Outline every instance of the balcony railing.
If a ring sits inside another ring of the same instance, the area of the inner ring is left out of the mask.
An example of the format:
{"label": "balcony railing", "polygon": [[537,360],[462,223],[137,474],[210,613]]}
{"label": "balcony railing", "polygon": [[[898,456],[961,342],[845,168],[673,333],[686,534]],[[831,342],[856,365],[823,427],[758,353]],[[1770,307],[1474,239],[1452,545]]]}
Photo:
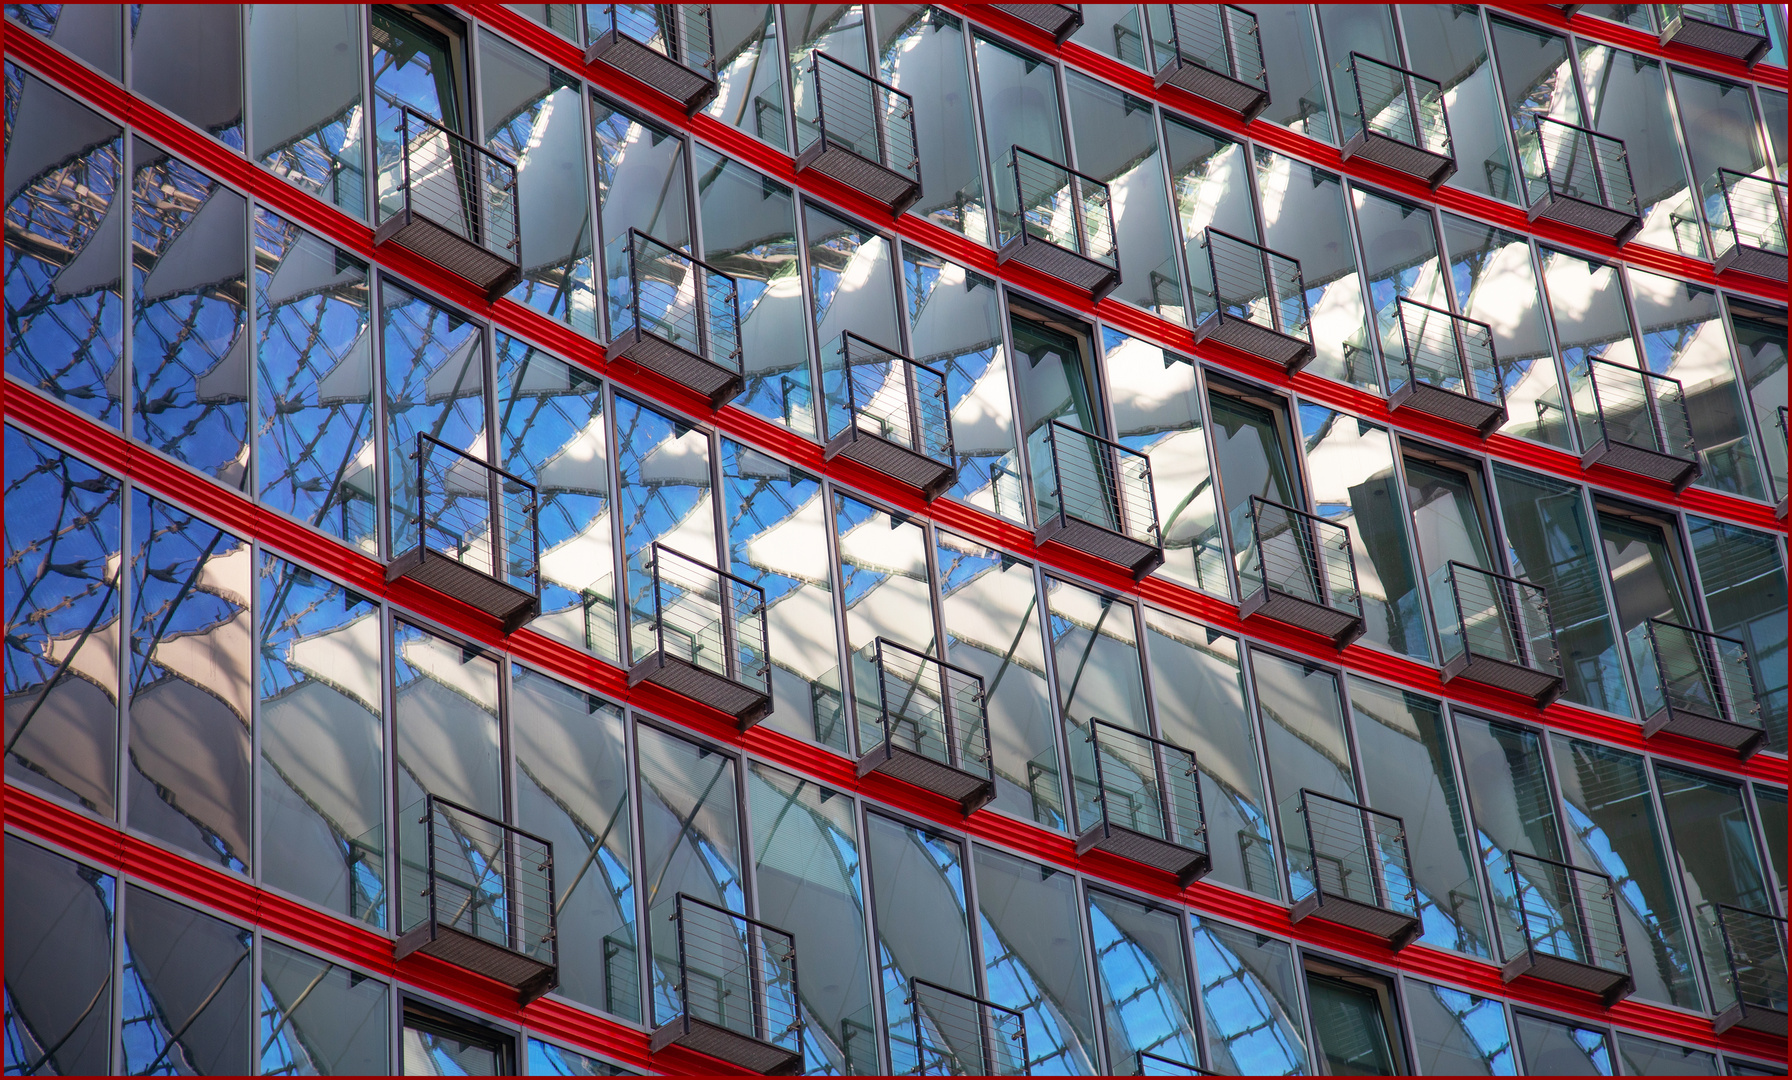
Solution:
{"label": "balcony railing", "polygon": [[913,1076],[1016,1076],[1031,1075],[1024,1014],[985,999],[962,993],[923,979],[911,979],[907,1004],[913,1017],[913,1037],[917,1060]]}
{"label": "balcony railing", "polygon": [[1563,684],[1556,639],[1545,588],[1521,579],[1495,573],[1464,563],[1450,560],[1434,602],[1447,598],[1448,606],[1438,605],[1437,618],[1444,660],[1442,679],[1445,683],[1461,678],[1529,697],[1539,708],[1557,697]]}
{"label": "balcony railing", "polygon": [[619,4],[587,6],[592,40],[585,55],[586,64],[601,65],[628,76],[676,100],[690,115],[703,107],[716,95],[714,33],[710,4]]}
{"label": "balcony railing", "polygon": [[421,917],[395,942],[395,960],[420,952],[499,981],[517,993],[519,1001],[525,1005],[559,985],[555,881],[552,843],[434,794],[406,809],[406,815],[419,814],[421,852],[405,852],[401,877],[407,907],[418,897]]}
{"label": "balcony railing", "polygon": [[1211,338],[1282,366],[1290,375],[1303,367],[1314,357],[1308,301],[1299,261],[1232,234],[1208,227],[1201,242],[1210,271],[1212,311],[1205,313],[1193,331],[1197,343]]}
{"label": "balcony railing", "polygon": [[1139,1050],[1135,1055],[1136,1061],[1133,1075],[1142,1076],[1208,1076],[1221,1075],[1172,1058]]}
{"label": "balcony railing", "polygon": [[733,276],[633,228],[627,235],[629,298],[612,328],[609,359],[628,359],[705,396],[716,409],[741,392],[745,384],[744,355],[740,328],[739,289]]}
{"label": "balcony railing", "polygon": [[1387,358],[1396,384],[1390,397],[1391,410],[1409,409],[1474,428],[1484,439],[1506,422],[1505,371],[1495,351],[1491,326],[1402,296],[1396,303],[1401,345],[1400,355]]}
{"label": "balcony railing", "polygon": [[1382,938],[1392,950],[1399,951],[1417,937],[1422,929],[1405,827],[1402,818],[1305,788],[1296,796],[1290,817],[1299,819],[1285,839],[1294,891],[1311,890],[1296,900],[1290,918],[1297,923],[1311,916],[1358,929]]}
{"label": "balcony railing", "polygon": [[1013,225],[1014,235],[1006,240],[997,253],[998,263],[1017,260],[1089,294],[1091,301],[1099,300],[1120,283],[1111,191],[1107,184],[1015,145],[1007,156],[1007,170],[1017,201],[1018,219]]}
{"label": "balcony railing", "polygon": [[1176,4],[1146,7],[1155,56],[1155,85],[1172,85],[1225,108],[1246,123],[1256,117],[1269,103],[1266,71],[1256,15],[1235,5]]}
{"label": "balcony railing", "polygon": [[919,490],[929,502],[956,483],[958,474],[945,372],[882,348],[848,331],[841,335],[839,369],[823,368],[824,385],[828,406],[827,424],[831,437],[824,449],[825,459],[846,456]]}
{"label": "balcony railing", "polygon": [[1712,970],[1716,1032],[1721,1034],[1734,1026],[1782,1039],[1787,1035],[1788,986],[1786,952],[1787,919],[1727,904],[1711,905],[1722,960]]}
{"label": "balcony railing", "polygon": [[1035,433],[1033,470],[1039,525],[1035,537],[1036,543],[1056,542],[1118,565],[1140,580],[1163,562],[1163,546],[1148,455],[1054,419]]}
{"label": "balcony railing", "polygon": [[997,4],[992,6],[1023,22],[1047,33],[1060,45],[1078,28],[1083,25],[1082,4]]}
{"label": "balcony railing", "polygon": [[983,679],[976,674],[879,636],[874,643],[876,702],[860,699],[861,745],[868,748],[858,763],[858,776],[881,773],[955,800],[967,815],[995,797],[993,761]]}
{"label": "balcony railing", "polygon": [[1765,736],[1761,711],[1761,696],[1746,645],[1741,641],[1660,619],[1649,619],[1643,626],[1642,641],[1632,644],[1643,705],[1645,738],[1667,732],[1737,751],[1744,760],[1758,750]]}
{"label": "balcony railing", "polygon": [[493,299],[503,296],[520,280],[520,219],[515,165],[416,111],[405,107],[400,113],[401,164],[399,199],[395,212],[380,224],[374,236],[375,247],[389,243],[405,248],[464,279]]}
{"label": "balcony railing", "polygon": [[1349,529],[1324,518],[1252,495],[1249,510],[1249,536],[1238,538],[1247,545],[1246,562],[1240,574],[1244,599],[1239,610],[1242,618],[1261,616],[1327,636],[1340,649],[1365,630]]}
{"label": "balcony railing", "polygon": [[918,148],[913,102],[909,95],[818,50],[812,50],[808,66],[815,97],[815,119],[799,119],[799,153],[795,161],[796,170],[814,169],[839,181],[884,205],[894,216],[903,213],[921,194]]}
{"label": "balcony railing", "polygon": [[1788,182],[1720,168],[1718,177],[1721,199],[1711,224],[1718,272],[1735,270],[1782,282],[1787,282],[1787,260]]}
{"label": "balcony railing", "polygon": [[1435,190],[1457,170],[1441,84],[1419,74],[1352,51],[1349,56],[1349,68],[1355,88],[1354,115],[1360,128],[1341,149],[1344,159],[1359,156],[1421,180]]}
{"label": "balcony railing", "polygon": [[1671,484],[1677,490],[1684,490],[1701,471],[1683,386],[1679,380],[1630,366],[1590,357],[1584,368],[1576,372],[1570,388],[1584,444],[1583,467],[1599,464]]}
{"label": "balcony railing", "polygon": [[1762,59],[1771,48],[1763,5],[1750,4],[1711,4],[1689,5],[1656,4],[1655,8],[1661,45],[1673,43],[1718,53],[1741,61],[1751,67]]}
{"label": "balcony railing", "polygon": [[652,682],[733,716],[743,730],[759,722],[771,709],[769,643],[765,595],[760,587],[656,542],[650,547],[651,609],[636,613],[634,629],[637,650],[641,634],[647,634],[651,651],[630,669],[629,685]]}
{"label": "balcony railing", "polygon": [[[1779,441],[1782,449],[1792,450],[1792,438],[1789,438],[1789,431],[1792,431],[1792,423],[1789,418],[1787,405],[1779,405],[1776,410],[1776,425],[1780,432]],[[1788,520],[1788,513],[1792,508],[1792,494],[1786,490],[1783,480],[1775,512],[1777,520],[1784,521]],[[1769,432],[1768,438],[1773,438]]]}
{"label": "balcony railing", "polygon": [[1541,114],[1531,115],[1538,156],[1537,175],[1527,177],[1530,220],[1547,219],[1596,233],[1624,245],[1641,227],[1639,205],[1624,141]]}
{"label": "balcony railing", "polygon": [[1183,888],[1205,876],[1211,866],[1200,780],[1194,752],[1166,741],[1092,717],[1086,739],[1092,760],[1094,789],[1093,808],[1099,819],[1082,831],[1075,846],[1079,855],[1097,849],[1171,873]]}
{"label": "balcony railing", "polygon": [[678,1045],[765,1075],[792,1075],[802,1070],[804,1024],[800,1008],[795,940],[791,933],[680,892],[670,918],[675,932],[678,982],[672,989],[679,1015],[654,1030],[649,1044],[652,1053]]}
{"label": "balcony railing", "polygon": [[540,611],[538,504],[536,488],[526,481],[422,432],[410,457],[415,464],[415,503],[401,527],[408,535],[394,537],[393,546],[407,545],[386,567],[387,581],[408,578],[470,604],[499,620],[507,634],[535,617]]}
{"label": "balcony railing", "polygon": [[1508,858],[1510,895],[1501,898],[1507,908],[1499,918],[1503,948],[1507,961],[1502,970],[1502,980],[1509,983],[1523,975],[1597,994],[1608,1009],[1635,990],[1620,917],[1616,889],[1608,874],[1529,854],[1510,852]]}

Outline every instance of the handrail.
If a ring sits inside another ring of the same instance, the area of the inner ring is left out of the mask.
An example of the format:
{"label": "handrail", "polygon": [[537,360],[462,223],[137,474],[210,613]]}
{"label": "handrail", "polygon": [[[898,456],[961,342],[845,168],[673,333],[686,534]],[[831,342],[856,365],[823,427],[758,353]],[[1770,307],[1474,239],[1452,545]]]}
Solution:
{"label": "handrail", "polygon": [[[679,891],[670,918],[676,925],[679,1005],[686,1034],[693,1018],[775,1045],[786,1045],[800,1053],[804,1023],[800,1004],[795,939],[790,932]],[[745,987],[749,1017],[730,1016],[729,1006],[735,991]]]}
{"label": "handrail", "polygon": [[[418,546],[451,558],[494,579],[539,594],[539,565],[538,492],[533,483],[421,431],[411,457],[417,464],[416,518]],[[445,456],[449,464],[436,469],[431,465]],[[431,513],[432,495],[440,501],[435,513]],[[518,537],[527,537],[527,548],[518,547]],[[469,499],[478,507],[468,512]]]}
{"label": "handrail", "polygon": [[[1550,191],[1634,216],[1640,211],[1625,143],[1620,139],[1536,112],[1531,117],[1542,167],[1542,179]],[[1532,205],[1538,201],[1540,193],[1532,193],[1528,200]],[[1590,174],[1591,188],[1583,177],[1583,170]]]}
{"label": "handrail", "polygon": [[[739,683],[770,693],[769,631],[764,590],[755,584],[655,541],[650,546],[655,641],[661,656],[673,656]],[[673,562],[681,570],[668,571],[668,556]],[[668,586],[678,591],[668,596]]]}
{"label": "handrail", "polygon": [[877,78],[817,49],[810,52],[810,68],[816,90],[816,126],[820,137],[867,160],[913,179],[919,179],[918,139],[912,97],[890,83]]}
{"label": "handrail", "polygon": [[1255,556],[1257,574],[1266,587],[1317,604],[1362,615],[1361,599],[1348,527],[1313,514],[1252,494],[1249,509],[1252,532],[1251,550]]}
{"label": "handrail", "polygon": [[[977,673],[880,636],[873,643],[878,675],[878,714],[885,750],[897,745],[958,769],[995,779],[983,679]],[[906,738],[898,734],[898,728],[906,729]],[[937,742],[938,752],[928,751]]]}
{"label": "handrail", "polygon": [[1401,335],[1402,355],[1392,359],[1406,370],[1407,380],[1505,407],[1505,373],[1494,346],[1491,325],[1401,296],[1397,301],[1397,314]]}
{"label": "handrail", "polygon": [[1358,803],[1303,787],[1298,793],[1296,811],[1304,823],[1306,844],[1304,849],[1288,844],[1291,876],[1297,851],[1305,850],[1308,863],[1303,869],[1318,893],[1408,915],[1418,915],[1417,891],[1403,818]]}
{"label": "handrail", "polygon": [[520,212],[517,200],[517,172],[515,164],[413,108],[405,106],[399,110],[404,207],[485,250],[499,254],[510,263],[521,264]]}
{"label": "handrail", "polygon": [[1455,619],[1453,627],[1439,629],[1446,634],[1442,647],[1446,657],[1466,652],[1546,672],[1560,673],[1559,656],[1545,587],[1452,559],[1446,563],[1446,580],[1449,586]]}
{"label": "handrail", "polygon": [[1441,84],[1417,73],[1357,52],[1350,52],[1348,65],[1356,91],[1357,109],[1355,113],[1365,130],[1427,152],[1453,158],[1453,146]]}
{"label": "handrail", "polygon": [[[846,423],[953,468],[957,467],[946,372],[877,345],[848,330],[841,336],[842,382],[846,397]],[[839,434],[833,417],[829,417],[830,434]]]}
{"label": "handrail", "polygon": [[[1615,972],[1630,973],[1631,967],[1618,910],[1615,886],[1610,875],[1549,858],[1513,851],[1507,855],[1515,908],[1513,916],[1522,934],[1524,949]],[[1536,864],[1532,874],[1553,886],[1547,895],[1521,869],[1521,862]]]}
{"label": "handrail", "polygon": [[[919,977],[910,979],[910,990],[905,1002],[910,1008],[914,1030],[914,1045],[918,1058],[915,1075],[934,1075],[932,1068],[944,1068],[944,1075],[1031,1075],[1024,1014],[990,1000],[959,991]],[[1018,1069],[1002,1068],[1002,1063],[1015,1059],[1000,1052],[1004,1035],[1009,1043],[1019,1042]],[[980,1061],[967,1063],[960,1060],[962,1052],[954,1047],[975,1044]],[[949,1010],[972,1011],[973,1016],[953,1015]],[[931,1011],[925,1007],[924,996],[936,1002]],[[935,1046],[928,1034],[936,1036],[943,1048]],[[929,1062],[930,1048],[935,1061]]]}
{"label": "handrail", "polygon": [[[1145,1051],[1135,1051],[1137,1076],[1209,1076],[1222,1075],[1175,1059]],[[1147,1063],[1154,1063],[1159,1071],[1150,1071]],[[1162,1070],[1180,1070],[1178,1071],[1160,1071]]]}
{"label": "handrail", "polygon": [[[1207,849],[1207,829],[1196,755],[1192,749],[1119,725],[1090,716],[1087,740],[1093,751],[1096,791],[1104,835],[1114,824],[1194,850]],[[1130,786],[1110,782],[1109,768],[1104,768],[1104,755],[1111,756],[1138,784]],[[1122,816],[1114,803],[1122,798],[1127,802]],[[1125,738],[1108,735],[1104,741],[1102,728]],[[1134,797],[1135,791],[1145,795],[1145,801]],[[1125,739],[1133,740],[1133,745],[1127,749]]]}
{"label": "handrail", "polygon": [[1785,256],[1788,250],[1788,181],[1721,168],[1717,172],[1724,211],[1723,222],[1712,222],[1714,234],[1721,231],[1732,246],[1745,246]]}
{"label": "handrail", "polygon": [[1216,308],[1222,316],[1237,318],[1301,340],[1311,341],[1310,310],[1299,260],[1243,238],[1210,226],[1204,231],[1202,245],[1207,252]]}
{"label": "handrail", "polygon": [[[1089,259],[1112,266],[1117,264],[1117,235],[1112,214],[1112,198],[1108,184],[1014,144],[1008,157],[1015,182],[1022,237],[1035,237]],[[1060,219],[1068,219],[1068,229]],[[1065,206],[1063,195],[1071,205]]]}
{"label": "handrail", "polygon": [[[650,334],[728,370],[744,375],[744,345],[740,332],[739,286],[732,275],[632,227],[628,232],[630,299],[625,311],[629,321],[612,328],[612,338],[632,329]],[[654,307],[644,313],[643,298]]]}
{"label": "handrail", "polygon": [[1155,496],[1148,455],[1055,419],[1044,427],[1051,477],[1036,477],[1035,488],[1042,517],[1072,518],[1153,546],[1162,547]]}

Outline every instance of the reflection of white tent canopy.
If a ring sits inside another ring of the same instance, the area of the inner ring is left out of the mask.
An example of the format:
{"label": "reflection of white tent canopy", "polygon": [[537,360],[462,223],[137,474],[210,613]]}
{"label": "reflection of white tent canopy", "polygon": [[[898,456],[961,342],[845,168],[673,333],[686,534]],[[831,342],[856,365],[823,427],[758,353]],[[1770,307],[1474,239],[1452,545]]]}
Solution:
{"label": "reflection of white tent canopy", "polygon": [[955,885],[907,830],[874,817],[868,830],[867,845],[871,868],[873,900],[880,945],[889,952],[891,965],[902,974],[968,992],[975,988],[962,896]]}
{"label": "reflection of white tent canopy", "polygon": [[[360,100],[363,58],[355,45],[360,41],[359,12],[346,5],[255,5],[247,9],[255,103],[253,156],[259,160],[306,137],[340,118]],[[358,156],[359,123],[347,124],[345,157]]]}

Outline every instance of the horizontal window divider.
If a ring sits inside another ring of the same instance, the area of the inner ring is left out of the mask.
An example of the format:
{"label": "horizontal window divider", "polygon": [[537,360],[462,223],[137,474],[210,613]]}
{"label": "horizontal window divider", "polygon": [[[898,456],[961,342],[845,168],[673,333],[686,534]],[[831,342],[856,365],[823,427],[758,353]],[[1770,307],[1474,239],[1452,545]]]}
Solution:
{"label": "horizontal window divider", "polygon": [[[1387,399],[1312,374],[1294,375],[1241,351],[1209,341],[1196,346],[1190,329],[1110,299],[1095,305],[1053,278],[1013,262],[998,267],[993,250],[909,215],[895,219],[860,193],[811,170],[798,179],[790,156],[700,113],[690,117],[668,97],[646,109],[661,121],[685,129],[762,172],[990,278],[1005,281],[1177,353],[1214,363],[1369,421],[1594,487],[1775,533],[1787,534],[1789,525],[1775,517],[1774,507],[1695,487],[1676,494],[1671,486],[1602,467],[1584,469],[1575,454],[1498,433],[1482,441],[1442,421],[1390,414]],[[602,345],[559,322],[507,299],[491,302],[460,278],[407,251],[387,244],[375,254],[372,228],[265,171],[223,145],[129,93],[28,33],[6,34],[5,53],[61,83],[227,183],[233,184],[326,240],[568,360],[579,362],[622,388],[646,394],[814,472],[828,475],[905,506],[917,500],[878,474],[849,460],[824,461],[820,445],[732,405],[715,411],[701,395],[634,364],[608,362]],[[481,18],[559,63],[568,64],[616,96],[639,106],[654,94],[625,77],[586,67],[572,44],[505,8],[481,8]],[[967,509],[966,528],[983,536],[1008,525],[992,515]],[[1010,538],[989,542],[1031,552],[1031,534],[1014,527]],[[919,510],[942,521],[959,505],[943,499]],[[1518,230],[1530,231],[1522,210],[1513,207]]]}
{"label": "horizontal window divider", "polygon": [[1555,5],[1502,2],[1485,5],[1499,14],[1541,25],[1560,32],[1570,32],[1588,40],[1743,82],[1755,82],[1766,88],[1785,92],[1792,83],[1792,75],[1786,67],[1775,66],[1763,61],[1751,69],[1739,60],[1688,46],[1662,45],[1656,34],[1592,16],[1566,15]]}

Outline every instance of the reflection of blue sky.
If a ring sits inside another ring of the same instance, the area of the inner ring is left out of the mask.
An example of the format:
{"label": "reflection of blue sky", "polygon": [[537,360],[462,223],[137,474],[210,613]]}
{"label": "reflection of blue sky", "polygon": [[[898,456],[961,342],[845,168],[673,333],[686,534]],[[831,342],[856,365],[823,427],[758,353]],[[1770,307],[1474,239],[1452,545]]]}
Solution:
{"label": "reflection of blue sky", "polygon": [[1090,904],[1091,925],[1108,1026],[1111,1067],[1117,1072],[1127,1072],[1138,1063],[1122,1059],[1141,1050],[1194,1065],[1198,1060],[1186,1014],[1187,1004],[1178,990],[1181,980],[1176,973],[1166,972],[1156,958],[1113,923],[1099,903]]}
{"label": "reflection of blue sky", "polygon": [[1649,952],[1658,955],[1665,954],[1665,966],[1676,972],[1687,972],[1690,962],[1678,946],[1680,942],[1678,919],[1670,914],[1674,925],[1665,925],[1662,916],[1654,910],[1631,870],[1602,829],[1579,807],[1570,801],[1563,800],[1570,826],[1578,840],[1600,869],[1611,876],[1619,897],[1649,933]]}
{"label": "reflection of blue sky", "polygon": [[988,994],[991,1000],[1023,1013],[1029,1058],[1025,1072],[1030,1075],[1081,1075],[1093,1070],[1088,1049],[1082,1045],[1069,1020],[1041,986],[1023,960],[1004,943],[987,918],[980,920]]}
{"label": "reflection of blue sky", "polygon": [[1241,1075],[1297,1075],[1305,1072],[1305,1052],[1299,1017],[1285,1006],[1273,990],[1223,938],[1233,934],[1244,936],[1250,932],[1204,926],[1197,916],[1194,932],[1196,963],[1215,1066],[1228,1059],[1233,1069]]}
{"label": "reflection of blue sky", "polygon": [[[1462,1035],[1487,1067],[1488,1075],[1517,1075],[1516,1063],[1503,1005],[1496,999],[1484,998],[1446,987],[1429,984],[1422,984],[1456,1023]],[[1422,985],[1409,982],[1408,987]]]}
{"label": "reflection of blue sky", "polygon": [[532,1038],[528,1042],[528,1075],[571,1076],[603,1076],[636,1075],[629,1070]]}

